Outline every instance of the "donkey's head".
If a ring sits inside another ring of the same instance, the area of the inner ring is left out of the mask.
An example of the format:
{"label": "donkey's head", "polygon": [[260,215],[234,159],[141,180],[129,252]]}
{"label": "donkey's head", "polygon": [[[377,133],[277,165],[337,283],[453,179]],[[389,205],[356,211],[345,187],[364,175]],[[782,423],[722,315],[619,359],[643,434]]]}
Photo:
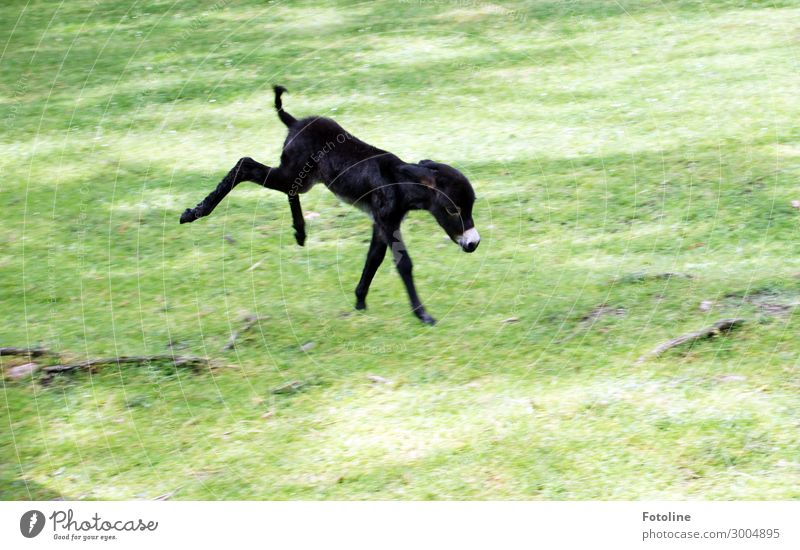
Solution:
{"label": "donkey's head", "polygon": [[459,171],[449,165],[428,160],[424,160],[416,164],[405,164],[400,166],[401,174],[413,181],[423,184],[429,188],[431,197],[427,208],[450,238],[461,247],[463,251],[470,253],[476,250],[480,242],[480,236],[475,227],[472,215],[473,207],[475,200],[475,193],[468,179]]}

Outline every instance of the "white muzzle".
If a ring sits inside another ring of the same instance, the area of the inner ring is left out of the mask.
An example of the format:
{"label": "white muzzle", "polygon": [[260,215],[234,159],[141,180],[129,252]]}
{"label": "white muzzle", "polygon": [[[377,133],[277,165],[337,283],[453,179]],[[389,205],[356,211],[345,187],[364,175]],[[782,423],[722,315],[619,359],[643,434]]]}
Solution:
{"label": "white muzzle", "polygon": [[462,234],[458,237],[457,241],[463,250],[467,252],[471,252],[475,250],[480,242],[480,236],[477,230],[473,227]]}

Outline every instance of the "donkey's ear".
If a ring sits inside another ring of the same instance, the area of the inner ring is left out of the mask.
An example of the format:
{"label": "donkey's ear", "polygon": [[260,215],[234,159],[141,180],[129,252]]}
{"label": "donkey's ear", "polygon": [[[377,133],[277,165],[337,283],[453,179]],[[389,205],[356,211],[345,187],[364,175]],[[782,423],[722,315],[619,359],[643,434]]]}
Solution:
{"label": "donkey's ear", "polygon": [[421,183],[430,187],[435,187],[436,184],[434,171],[428,168],[419,165],[411,164],[402,164],[396,168],[399,178]]}

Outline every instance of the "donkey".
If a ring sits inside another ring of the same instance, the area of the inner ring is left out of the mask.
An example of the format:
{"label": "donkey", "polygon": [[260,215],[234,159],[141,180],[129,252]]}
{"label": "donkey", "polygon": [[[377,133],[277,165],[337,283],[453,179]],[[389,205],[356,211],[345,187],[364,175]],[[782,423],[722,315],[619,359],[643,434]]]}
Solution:
{"label": "donkey", "polygon": [[310,117],[298,120],[283,109],[281,97],[287,90],[281,86],[274,86],[277,116],[289,128],[278,167],[269,167],[248,157],[241,158],[211,193],[196,206],[181,213],[180,224],[189,223],[208,215],[237,184],[247,181],[287,194],[297,243],[303,247],[306,238],[305,227],[299,195],[308,192],[314,184],[321,182],[340,199],[365,211],[373,221],[371,242],[360,280],[355,290],[355,309],[366,310],[366,299],[373,277],[390,249],[398,272],[407,290],[413,312],[424,324],[435,325],[435,319],[428,314],[416,291],[412,275],[412,262],[401,237],[400,224],[410,210],[428,210],[449,237],[467,253],[474,252],[481,241],[473,221],[474,191],[468,179],[456,169],[446,164],[425,160],[415,164],[405,162],[393,154],[363,142],[346,131],[332,119],[321,117]]}

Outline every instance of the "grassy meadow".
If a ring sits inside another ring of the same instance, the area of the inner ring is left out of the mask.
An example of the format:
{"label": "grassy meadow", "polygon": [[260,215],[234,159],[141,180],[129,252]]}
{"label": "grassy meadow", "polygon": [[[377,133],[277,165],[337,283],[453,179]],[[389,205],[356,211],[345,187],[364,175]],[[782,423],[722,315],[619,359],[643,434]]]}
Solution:
{"label": "grassy meadow", "polygon": [[[0,499],[800,499],[800,264],[798,234],[800,188],[799,5],[785,0],[363,1],[79,1],[5,1],[0,8],[0,205],[0,346],[44,346],[69,359],[171,353],[208,357],[216,367],[199,373],[167,364],[113,366],[42,382],[40,373],[14,380],[7,372],[28,359],[0,356]],[[286,85],[285,108],[295,116],[330,115],[359,137],[411,161],[432,158],[461,168],[476,188],[475,222],[484,240],[475,254],[461,254],[426,212],[413,212],[403,225],[420,295],[439,325],[425,327],[411,315],[402,283],[388,260],[376,275],[365,312],[353,311],[354,294],[370,238],[370,220],[319,186],[303,197],[308,236],[305,248],[295,245],[286,197],[243,183],[208,218],[180,227],[179,213],[197,203],[243,155],[275,166],[286,131],[271,108],[273,83]],[[636,362],[656,345],[731,316],[747,319],[738,330]],[[224,346],[250,315],[262,318],[229,349]],[[296,381],[297,391],[273,392]]]}

